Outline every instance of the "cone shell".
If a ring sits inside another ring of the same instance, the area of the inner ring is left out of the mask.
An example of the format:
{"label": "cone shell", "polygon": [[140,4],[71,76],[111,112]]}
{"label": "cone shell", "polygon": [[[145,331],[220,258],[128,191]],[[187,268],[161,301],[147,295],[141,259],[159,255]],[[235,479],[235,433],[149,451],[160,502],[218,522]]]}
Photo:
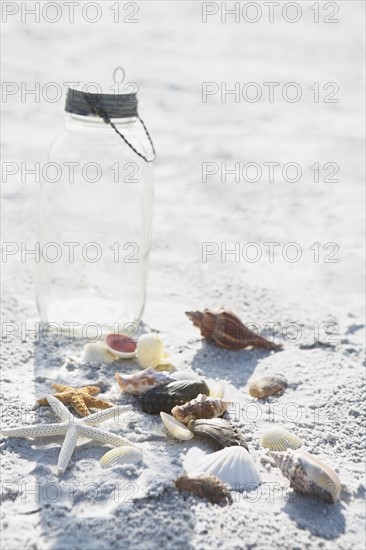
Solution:
{"label": "cone shell", "polygon": [[287,431],[280,428],[274,428],[263,433],[261,437],[261,443],[262,447],[275,451],[281,452],[290,449],[296,450],[302,446],[302,440],[297,436]]}
{"label": "cone shell", "polygon": [[158,414],[162,411],[170,414],[172,410],[176,405],[180,405],[185,403],[196,397],[201,393],[208,395],[209,393],[209,388],[203,380],[193,381],[187,380],[185,381],[175,381],[163,386],[156,387],[144,393],[140,398],[140,402],[142,410],[150,414]]}
{"label": "cone shell", "polygon": [[186,441],[192,439],[194,435],[187,427],[187,426],[177,420],[172,416],[164,412],[160,412],[160,416],[165,427],[170,434],[177,439]]}
{"label": "cone shell", "polygon": [[141,462],[143,458],[143,456],[140,450],[134,447],[126,446],[121,446],[113,449],[109,451],[101,457],[100,462],[102,468],[109,468],[117,465],[126,464],[137,464]]}
{"label": "cone shell", "polygon": [[261,482],[261,478],[253,459],[246,449],[240,446],[228,447],[206,456],[196,464],[196,470],[200,472],[214,475],[219,478],[222,482],[228,484],[232,489],[240,491],[244,490],[248,491],[257,487]]}
{"label": "cone shell", "polygon": [[233,502],[231,494],[227,487],[215,476],[208,474],[193,473],[191,474],[184,474],[175,480],[175,484],[178,489],[183,491],[187,491],[201,498],[208,499],[211,503],[224,505]]}
{"label": "cone shell", "polygon": [[166,361],[166,356],[163,342],[161,338],[158,334],[154,333],[149,333],[141,336],[140,337],[137,344],[137,351],[138,361],[141,367],[145,369],[149,367],[154,368]]}
{"label": "cone shell", "polygon": [[249,382],[248,387],[250,395],[259,399],[265,399],[270,396],[272,396],[283,392],[287,388],[288,384],[287,380],[284,376],[280,375],[266,375]]}
{"label": "cone shell", "polygon": [[189,422],[188,427],[194,434],[200,436],[216,450],[220,450],[226,447],[241,446],[248,450],[249,450],[244,436],[239,428],[227,420],[220,418],[215,418],[207,420],[196,420]]}
{"label": "cone shell", "polygon": [[98,343],[88,343],[84,346],[81,361],[85,363],[100,364],[108,364],[114,362],[116,358],[107,348],[104,344]]}
{"label": "cone shell", "polygon": [[163,372],[158,372],[150,367],[144,370],[130,375],[115,373],[116,380],[122,391],[135,395],[139,395],[157,386],[165,385],[174,380],[171,376]]}
{"label": "cone shell", "polygon": [[290,486],[296,491],[300,493],[307,494],[321,498],[329,502],[335,502],[340,499],[341,485],[339,478],[332,468],[325,464],[315,456],[300,449],[295,451],[287,451],[282,453],[272,452],[269,453],[282,473],[290,482]]}
{"label": "cone shell", "polygon": [[175,406],[172,410],[172,415],[178,420],[186,424],[192,420],[201,419],[208,419],[221,416],[231,404],[231,402],[226,402],[221,399],[207,396],[203,394],[199,394],[196,398],[185,404]]}

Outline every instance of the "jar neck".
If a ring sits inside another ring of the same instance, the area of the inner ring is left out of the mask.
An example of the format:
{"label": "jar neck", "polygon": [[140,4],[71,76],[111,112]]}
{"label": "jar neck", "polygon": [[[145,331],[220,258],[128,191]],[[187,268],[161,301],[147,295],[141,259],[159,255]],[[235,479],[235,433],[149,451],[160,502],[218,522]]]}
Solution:
{"label": "jar neck", "polygon": [[[103,119],[98,116],[91,115],[87,116],[73,114],[65,111],[65,122],[66,128],[74,130],[87,131],[110,131],[111,128],[110,125],[105,123]],[[124,118],[112,118],[111,121],[119,128],[132,128],[136,125],[137,121],[137,117],[128,117]]]}

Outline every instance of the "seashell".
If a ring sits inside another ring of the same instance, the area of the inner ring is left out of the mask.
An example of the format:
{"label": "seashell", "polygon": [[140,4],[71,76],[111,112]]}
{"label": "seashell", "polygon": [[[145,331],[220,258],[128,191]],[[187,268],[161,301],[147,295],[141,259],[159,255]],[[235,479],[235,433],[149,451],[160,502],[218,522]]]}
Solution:
{"label": "seashell", "polygon": [[244,349],[250,346],[264,348],[270,350],[280,350],[282,346],[269,341],[246,327],[238,317],[234,313],[227,309],[223,308],[217,311],[206,308],[203,312],[186,312],[186,314],[193,324],[199,328],[203,337],[204,337],[218,346],[231,350],[237,350]]}
{"label": "seashell", "polygon": [[108,468],[112,467],[116,465],[125,464],[137,464],[141,462],[143,458],[142,452],[138,449],[134,447],[128,446],[121,446],[123,447],[118,447],[111,450],[106,453],[101,457],[100,462],[102,468]]}
{"label": "seashell", "polygon": [[100,364],[109,364],[115,361],[116,357],[108,350],[106,346],[101,343],[95,342],[97,343],[89,343],[85,344],[82,354],[81,361],[85,363]]}
{"label": "seashell", "polygon": [[164,348],[164,344],[160,336],[156,333],[149,333],[141,336],[140,337],[137,344],[137,348],[138,362],[142,368],[149,368],[147,367],[155,368],[159,365],[169,362]]}
{"label": "seashell", "polygon": [[275,428],[267,431],[262,434],[261,439],[261,443],[262,447],[275,451],[281,452],[290,449],[297,450],[302,444],[302,440],[297,436],[281,428]]}
{"label": "seashell", "polygon": [[340,499],[341,485],[339,478],[332,468],[325,464],[315,456],[301,449],[295,451],[291,450],[282,453],[272,452],[268,453],[274,460],[281,472],[290,482],[290,486],[296,491],[300,493],[308,494],[319,497],[329,502],[335,502]]}
{"label": "seashell", "polygon": [[237,446],[241,446],[248,450],[249,450],[245,439],[240,429],[229,421],[221,418],[215,418],[208,420],[194,420],[188,423],[188,427],[194,434],[201,437],[210,444],[216,451],[226,447]]}
{"label": "seashell", "polygon": [[177,380],[200,380],[200,376],[193,371],[187,370],[180,370],[175,372],[171,375]]}
{"label": "seashell", "polygon": [[135,356],[137,352],[137,341],[130,336],[122,333],[118,334],[112,333],[106,336],[105,340],[106,346],[112,354],[113,353],[116,357],[127,359]]}
{"label": "seashell", "polygon": [[233,500],[230,492],[226,486],[216,476],[208,474],[200,473],[196,474],[192,473],[190,474],[184,474],[175,480],[175,486],[180,490],[187,491],[197,496],[208,500],[214,504],[231,504]]}
{"label": "seashell", "polygon": [[158,414],[162,411],[170,414],[174,406],[183,404],[196,397],[199,393],[209,394],[209,388],[203,380],[193,381],[188,380],[184,381],[175,381],[163,386],[159,386],[145,392],[140,398],[141,407],[143,411],[152,414]]}
{"label": "seashell", "polygon": [[267,397],[275,395],[283,392],[287,388],[288,384],[287,380],[284,376],[280,375],[266,375],[249,382],[248,387],[250,395],[259,399],[266,399]]}
{"label": "seashell", "polygon": [[194,435],[184,424],[180,422],[170,415],[164,412],[160,412],[160,416],[164,425],[168,432],[176,438],[180,440],[188,440],[193,439]]}
{"label": "seashell", "polygon": [[223,382],[221,381],[217,381],[219,382],[216,382],[210,386],[210,397],[223,398],[225,391],[225,387]]}
{"label": "seashell", "polygon": [[186,424],[192,420],[201,419],[208,419],[220,416],[224,413],[231,404],[231,402],[226,402],[218,398],[208,397],[203,394],[199,394],[196,398],[183,405],[178,405],[173,408],[171,412],[174,417],[181,422],[186,423]]}
{"label": "seashell", "polygon": [[130,375],[115,373],[116,380],[122,391],[136,395],[140,395],[145,392],[154,387],[167,384],[175,379],[163,372],[158,372],[151,368],[146,369]]}
{"label": "seashell", "polygon": [[196,470],[200,472],[214,475],[219,478],[222,482],[228,484],[232,489],[240,491],[243,490],[251,490],[257,487],[261,482],[261,478],[253,459],[247,450],[240,446],[234,446],[232,447],[227,447],[221,450],[208,455],[196,464]]}

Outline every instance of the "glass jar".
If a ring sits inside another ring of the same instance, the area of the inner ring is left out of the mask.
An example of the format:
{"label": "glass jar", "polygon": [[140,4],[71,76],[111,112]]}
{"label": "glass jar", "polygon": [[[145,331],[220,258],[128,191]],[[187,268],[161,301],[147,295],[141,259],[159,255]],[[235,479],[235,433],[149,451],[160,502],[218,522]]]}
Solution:
{"label": "glass jar", "polygon": [[144,308],[151,235],[153,192],[152,163],[155,153],[149,134],[138,115],[136,94],[86,94],[69,88],[65,110],[66,129],[51,148],[41,187],[39,218],[39,239],[41,253],[37,276],[37,302],[42,322],[54,323],[64,331],[84,330],[85,325],[98,324],[103,332],[114,329],[122,330],[129,323],[138,324]]}

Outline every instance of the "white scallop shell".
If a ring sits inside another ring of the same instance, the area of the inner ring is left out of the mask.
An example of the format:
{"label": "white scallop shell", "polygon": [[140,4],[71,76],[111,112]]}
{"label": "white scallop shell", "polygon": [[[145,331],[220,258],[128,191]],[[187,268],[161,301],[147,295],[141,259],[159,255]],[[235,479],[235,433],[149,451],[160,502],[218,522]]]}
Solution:
{"label": "white scallop shell", "polygon": [[301,449],[295,451],[291,450],[282,453],[274,452],[269,453],[274,460],[283,475],[290,481],[290,485],[295,491],[320,497],[330,502],[335,502],[340,499],[341,485],[339,478],[332,468],[325,464],[315,456]]}
{"label": "white scallop shell", "polygon": [[281,428],[273,428],[263,433],[261,437],[261,443],[262,447],[270,449],[272,451],[279,451],[277,452],[285,451],[288,449],[296,450],[302,446],[302,440],[297,436]]}
{"label": "white scallop shell", "polygon": [[96,342],[97,343],[88,343],[84,346],[81,361],[85,363],[102,364],[108,364],[114,362],[116,358],[107,348],[106,346],[100,343]]}
{"label": "white scallop shell", "polygon": [[232,446],[223,449],[214,453],[204,456],[195,466],[195,471],[211,474],[216,476],[223,482],[228,484],[232,489],[240,491],[247,490],[251,490],[257,487],[261,482],[261,477],[257,468],[251,456],[246,449],[240,446]]}
{"label": "white scallop shell", "polygon": [[154,368],[161,364],[169,362],[166,357],[167,355],[164,348],[164,344],[160,336],[156,333],[149,333],[141,336],[138,340],[137,347],[137,351],[138,361],[141,367],[145,369],[149,367]]}
{"label": "white scallop shell", "polygon": [[180,440],[189,440],[193,438],[195,434],[188,429],[186,425],[177,420],[172,416],[164,412],[159,412],[163,423],[168,432],[176,438]]}
{"label": "white scallop shell", "polygon": [[142,461],[143,457],[142,452],[138,449],[134,447],[128,446],[122,446],[113,449],[109,451],[101,457],[100,462],[102,468],[107,468],[122,464],[137,464]]}

